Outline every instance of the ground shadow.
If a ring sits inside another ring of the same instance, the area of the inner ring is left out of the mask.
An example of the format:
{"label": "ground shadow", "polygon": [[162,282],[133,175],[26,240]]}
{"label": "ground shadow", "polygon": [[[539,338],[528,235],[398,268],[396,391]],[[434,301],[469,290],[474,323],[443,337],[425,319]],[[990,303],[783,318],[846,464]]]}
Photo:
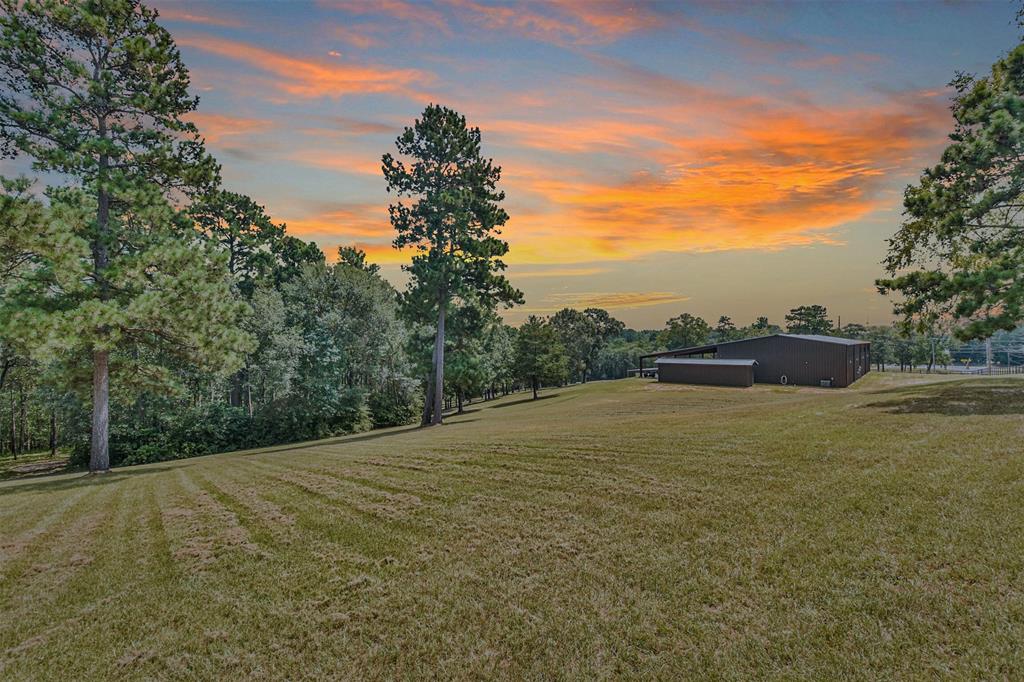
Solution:
{"label": "ground shadow", "polygon": [[[94,475],[84,470],[70,473],[66,471],[56,474],[41,475],[30,478],[9,479],[0,483],[0,497],[7,493],[36,492],[48,492],[64,490],[86,485],[105,485],[122,481],[131,478],[168,471],[173,468],[168,461],[167,465],[161,466],[128,467],[113,469],[109,473]],[[183,460],[173,460],[178,463]]]}
{"label": "ground shadow", "polygon": [[245,456],[267,454],[288,451],[302,450],[328,446],[371,441],[392,436],[411,433],[425,427],[416,426],[392,430],[372,431],[366,434],[351,436],[341,436],[334,438],[312,441],[300,442],[292,444],[282,444],[256,449],[214,454],[209,456],[215,456],[221,454],[236,454]]}
{"label": "ground shadow", "polygon": [[862,407],[880,409],[893,414],[938,414],[950,416],[989,415],[1024,415],[1024,381],[1014,380],[985,379],[947,382],[938,384],[928,384],[914,388],[903,387],[874,392],[875,395],[892,395],[889,399],[868,403]]}
{"label": "ground shadow", "polygon": [[530,397],[508,402],[506,402],[496,405],[491,406],[492,409],[495,409],[535,402],[551,398],[559,397],[559,392],[554,394],[542,395],[535,399]]}

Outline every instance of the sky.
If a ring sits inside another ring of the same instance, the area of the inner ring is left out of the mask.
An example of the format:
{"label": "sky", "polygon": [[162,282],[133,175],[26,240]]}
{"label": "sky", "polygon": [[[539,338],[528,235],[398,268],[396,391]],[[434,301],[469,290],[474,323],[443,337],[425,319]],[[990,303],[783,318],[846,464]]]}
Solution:
{"label": "sky", "polygon": [[844,322],[879,323],[890,319],[890,303],[873,289],[888,239],[900,224],[902,189],[938,158],[951,128],[948,82],[958,70],[984,74],[1018,39],[1012,2],[659,3],[570,0],[510,3],[481,0],[324,0],[317,2],[192,2],[160,0],[154,3],[180,48],[201,104],[193,118],[221,165],[226,188],[250,195],[297,236],[317,242],[333,260],[339,244],[363,247],[396,286],[404,286],[404,254],[393,249],[380,156],[394,149],[394,139],[431,102],[455,108],[482,131],[484,153],[501,166],[506,201],[509,279],[526,294],[526,304],[506,313],[509,322],[567,307],[601,306],[634,328],[657,328],[682,311],[745,325],[761,314],[777,322],[797,304],[823,304]]}

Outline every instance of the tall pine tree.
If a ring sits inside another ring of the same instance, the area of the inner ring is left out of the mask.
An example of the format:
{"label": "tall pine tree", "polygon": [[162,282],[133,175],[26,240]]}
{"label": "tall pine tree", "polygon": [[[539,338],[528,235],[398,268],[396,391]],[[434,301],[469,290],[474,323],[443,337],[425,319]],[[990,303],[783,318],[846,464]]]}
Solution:
{"label": "tall pine tree", "polygon": [[70,178],[76,188],[55,197],[61,211],[54,228],[64,244],[39,242],[34,280],[20,291],[22,307],[15,309],[21,327],[5,314],[9,330],[35,329],[50,347],[84,347],[92,357],[93,412],[90,469],[104,472],[108,467],[110,353],[129,341],[178,344],[196,355],[221,356],[226,363],[246,341],[233,330],[241,309],[231,300],[221,260],[195,245],[191,226],[174,216],[170,206],[215,183],[218,168],[206,153],[196,127],[181,118],[196,107],[197,100],[188,94],[189,76],[169,33],[156,23],[157,13],[134,0],[0,0],[0,138],[5,152],[31,156],[36,170],[54,172]]}
{"label": "tall pine tree", "polygon": [[505,194],[496,188],[502,170],[481,155],[481,130],[468,127],[465,117],[448,108],[432,104],[396,140],[397,151],[404,160],[389,153],[383,156],[383,169],[388,191],[412,200],[410,204],[399,201],[389,206],[390,219],[398,234],[393,243],[397,248],[412,247],[417,253],[406,268],[412,278],[403,297],[404,306],[425,322],[428,317],[434,322],[434,347],[423,422],[442,423],[446,315],[452,305],[466,298],[487,309],[523,302],[522,294],[502,275],[505,265],[501,258],[508,252],[508,244],[498,236],[509,215],[499,206]]}

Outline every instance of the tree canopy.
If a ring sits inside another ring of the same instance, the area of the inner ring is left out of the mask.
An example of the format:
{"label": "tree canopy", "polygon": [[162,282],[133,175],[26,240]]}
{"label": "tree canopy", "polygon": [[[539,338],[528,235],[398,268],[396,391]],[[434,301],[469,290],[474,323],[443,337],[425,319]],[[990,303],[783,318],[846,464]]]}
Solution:
{"label": "tree canopy", "polygon": [[904,195],[905,221],[890,241],[885,267],[889,276],[877,281],[880,292],[898,295],[893,312],[923,332],[946,318],[958,321],[957,335],[964,339],[989,337],[997,330],[1012,330],[1024,317],[1024,108],[1024,45],[1020,45],[994,64],[989,75],[980,78],[960,73],[952,83],[957,92],[951,109],[955,122],[949,144],[936,165],[924,171],[918,183],[907,188]]}
{"label": "tree canopy", "polygon": [[787,332],[793,334],[827,335],[832,332],[833,326],[828,316],[827,308],[820,305],[804,305],[791,309],[785,317]]}

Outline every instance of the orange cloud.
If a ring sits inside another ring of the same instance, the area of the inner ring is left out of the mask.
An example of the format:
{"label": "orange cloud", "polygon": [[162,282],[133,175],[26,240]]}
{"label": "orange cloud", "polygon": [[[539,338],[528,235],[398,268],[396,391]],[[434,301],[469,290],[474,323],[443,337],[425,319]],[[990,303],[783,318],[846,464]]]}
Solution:
{"label": "orange cloud", "polygon": [[216,145],[231,137],[265,132],[273,127],[272,122],[267,120],[196,111],[188,115],[188,119],[195,124],[208,143]]}
{"label": "orange cloud", "polygon": [[690,297],[671,292],[651,291],[653,292],[599,292],[577,293],[553,293],[545,297],[544,302],[548,305],[536,306],[530,306],[517,310],[521,313],[546,313],[555,312],[567,307],[578,309],[592,307],[610,310],[653,306],[687,301]]}
{"label": "orange cloud", "polygon": [[369,66],[341,63],[337,60],[317,61],[293,57],[245,43],[211,36],[193,35],[176,36],[178,44],[246,63],[264,72],[272,74],[276,77],[274,86],[292,96],[308,98],[328,97],[335,98],[357,94],[390,93],[409,94],[411,85],[429,80],[428,74],[412,69],[396,69],[380,66]]}
{"label": "orange cloud", "polygon": [[[648,115],[662,120],[657,125],[637,126],[637,140],[649,146],[635,155],[634,168],[619,179],[562,167],[506,162],[504,182],[512,215],[506,234],[512,244],[511,262],[561,263],[630,258],[658,251],[705,251],[735,249],[773,249],[839,241],[833,229],[866,216],[891,200],[884,192],[894,174],[913,170],[922,154],[936,144],[948,112],[916,99],[914,108],[898,101],[845,109],[784,108],[759,102],[757,114],[714,117],[724,131],[717,134],[682,134],[691,127],[688,120],[671,120],[679,110],[650,108]],[[608,138],[604,122],[590,127],[586,121],[562,122],[568,139],[551,144],[556,151],[571,151]],[[537,141],[535,129],[519,128],[528,145]],[[629,140],[628,127],[622,128],[620,143]]]}
{"label": "orange cloud", "polygon": [[514,280],[533,278],[553,278],[591,276],[608,272],[607,268],[589,267],[577,267],[573,268],[554,268],[542,270],[523,271],[511,271],[507,273],[510,278]]}
{"label": "orange cloud", "polygon": [[635,146],[645,140],[659,140],[665,138],[667,131],[662,126],[627,120],[589,120],[552,123],[504,120],[486,122],[486,131],[511,138],[518,144],[548,151],[575,153],[599,151],[603,149],[624,149],[635,152]]}
{"label": "orange cloud", "polygon": [[415,2],[404,0],[354,0],[328,1],[324,0],[321,4],[343,10],[350,13],[365,15],[386,15],[405,23],[423,29],[429,29],[440,32],[446,35],[450,34],[448,23],[440,12],[425,3]]}
{"label": "orange cloud", "polygon": [[381,179],[381,186],[383,190],[382,162],[379,156],[369,154],[361,155],[355,155],[327,149],[303,149],[291,153],[286,159],[305,165],[340,172],[364,175],[375,176]]}
{"label": "orange cloud", "polygon": [[304,238],[316,238],[375,239],[385,239],[390,242],[394,235],[385,206],[373,203],[342,204],[325,211],[287,220],[288,232]]}
{"label": "orange cloud", "polygon": [[233,18],[195,14],[184,11],[177,7],[169,7],[163,8],[158,8],[159,17],[165,20],[199,24],[227,28],[240,28],[246,25],[242,22]]}
{"label": "orange cloud", "polygon": [[519,3],[503,5],[485,3],[474,0],[448,0],[449,4],[456,8],[461,16],[490,30],[508,30],[529,38],[556,43],[597,44],[610,42],[634,32],[659,28],[666,24],[671,15],[655,11],[654,6],[611,0],[597,2],[586,0],[553,0],[538,4]]}

